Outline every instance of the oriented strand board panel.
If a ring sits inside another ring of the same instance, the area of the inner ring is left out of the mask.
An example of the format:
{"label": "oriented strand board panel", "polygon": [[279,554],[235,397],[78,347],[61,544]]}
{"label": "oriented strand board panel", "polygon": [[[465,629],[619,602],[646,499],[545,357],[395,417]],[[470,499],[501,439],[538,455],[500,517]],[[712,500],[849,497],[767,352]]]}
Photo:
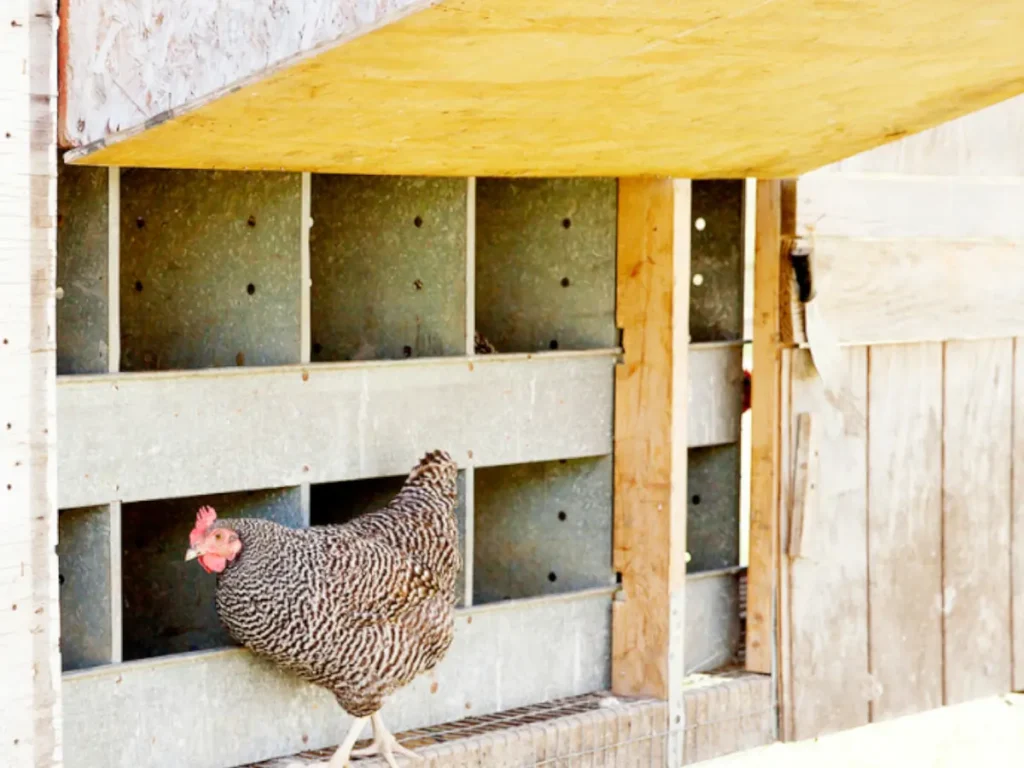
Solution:
{"label": "oriented strand board panel", "polygon": [[945,704],[953,704],[985,696],[1005,693],[1011,687],[1011,564],[1010,560],[1011,496],[1011,465],[1013,340],[948,342],[945,355],[943,515],[944,580],[943,584]]}
{"label": "oriented strand board panel", "polygon": [[312,180],[310,247],[312,362],[370,359],[394,359],[464,354],[466,321],[467,180],[317,175]]}
{"label": "oriented strand board panel", "polygon": [[[350,722],[326,690],[306,685],[239,648],[136,662],[64,675],[64,709],[65,765],[69,768],[134,768],[143,764],[149,768],[223,768],[339,743]],[[431,672],[420,677],[386,701],[382,716],[394,732],[607,689],[610,669],[611,597],[603,591],[463,610],[457,615],[455,642],[445,659]]]}
{"label": "oriented strand board panel", "polygon": [[478,179],[476,197],[476,328],[502,352],[530,352],[555,349],[609,348],[618,345],[618,332],[615,324],[616,272],[615,264],[617,183],[615,179]]}
{"label": "oriented strand board panel", "polygon": [[803,556],[787,561],[789,614],[781,619],[790,623],[789,648],[783,652],[789,667],[783,670],[784,682],[789,684],[783,707],[791,713],[791,737],[797,740],[867,724],[872,687],[868,675],[867,438],[867,349],[852,348],[841,350],[843,373],[840,390],[827,392],[806,349],[792,352],[791,409],[794,418],[801,413],[810,413],[816,437],[817,487],[803,511]]}
{"label": "oriented strand board panel", "polygon": [[121,174],[121,279],[121,371],[141,371],[239,366],[281,365],[300,361],[300,177],[296,174],[166,171],[127,169]]}
{"label": "oriented strand board panel", "polygon": [[[324,26],[313,8],[304,4],[303,22],[329,42],[312,52],[296,42],[287,2],[284,40],[295,56],[282,63],[265,32],[251,33],[266,17],[242,24],[230,39],[232,83],[218,84],[219,73],[197,78],[199,93],[154,82],[171,70],[186,78],[225,59],[223,37],[208,28],[191,34],[202,0],[156,0],[116,29],[102,12],[103,0],[80,0],[65,17],[62,137],[75,143],[91,142],[74,160],[106,165],[307,170],[352,173],[456,175],[656,175],[702,178],[793,176],[1024,93],[1024,6],[1017,0],[881,0],[838,4],[824,0],[720,0],[682,4],[629,0],[602,4],[586,0],[444,0],[435,4],[345,3],[369,10],[359,23]],[[112,108],[87,92],[109,82],[128,91],[134,114],[119,96]]]}
{"label": "oriented strand board panel", "polygon": [[872,704],[872,722],[927,710],[942,705],[943,636],[942,631],[942,478],[943,344],[881,345],[870,349],[869,382],[868,524],[870,668],[876,691]]}

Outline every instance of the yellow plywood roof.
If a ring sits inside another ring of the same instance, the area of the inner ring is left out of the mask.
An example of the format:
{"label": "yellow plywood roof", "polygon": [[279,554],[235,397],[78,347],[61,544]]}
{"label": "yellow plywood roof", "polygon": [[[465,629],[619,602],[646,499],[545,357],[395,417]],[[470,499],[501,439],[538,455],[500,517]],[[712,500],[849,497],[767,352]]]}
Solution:
{"label": "yellow plywood roof", "polygon": [[105,165],[439,175],[769,177],[793,176],[1024,92],[1024,0],[618,0],[448,0],[359,35],[316,50],[72,152],[70,162]]}

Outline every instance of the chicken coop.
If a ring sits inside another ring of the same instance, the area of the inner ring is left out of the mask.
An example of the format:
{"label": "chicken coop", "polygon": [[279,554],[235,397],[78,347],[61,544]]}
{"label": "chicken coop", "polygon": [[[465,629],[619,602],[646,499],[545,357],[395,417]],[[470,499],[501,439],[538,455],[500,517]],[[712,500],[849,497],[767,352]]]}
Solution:
{"label": "chicken coop", "polygon": [[[8,534],[0,548],[0,764],[14,768],[270,766],[338,744],[347,720],[332,698],[234,646],[216,616],[213,578],[182,561],[197,507],[303,527],[345,522],[388,501],[423,452],[443,448],[457,460],[462,568],[454,645],[442,663],[386,702],[387,723],[435,766],[680,766],[783,739],[800,739],[1024,687],[1024,346],[1024,153],[1024,77],[1024,5],[875,0],[869,8],[806,0],[717,0],[692,9],[647,1],[397,0],[232,4],[16,0],[0,33],[4,192],[0,197],[0,373]],[[751,412],[745,417],[745,368],[753,370]]]}

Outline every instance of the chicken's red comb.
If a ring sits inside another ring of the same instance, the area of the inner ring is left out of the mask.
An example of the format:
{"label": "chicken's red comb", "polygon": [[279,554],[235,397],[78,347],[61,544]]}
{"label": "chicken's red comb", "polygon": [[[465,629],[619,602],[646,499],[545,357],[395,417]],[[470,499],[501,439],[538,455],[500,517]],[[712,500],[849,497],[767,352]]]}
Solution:
{"label": "chicken's red comb", "polygon": [[211,507],[207,506],[203,506],[199,510],[197,514],[195,526],[190,534],[190,544],[195,545],[205,534],[216,520],[217,518],[215,510]]}

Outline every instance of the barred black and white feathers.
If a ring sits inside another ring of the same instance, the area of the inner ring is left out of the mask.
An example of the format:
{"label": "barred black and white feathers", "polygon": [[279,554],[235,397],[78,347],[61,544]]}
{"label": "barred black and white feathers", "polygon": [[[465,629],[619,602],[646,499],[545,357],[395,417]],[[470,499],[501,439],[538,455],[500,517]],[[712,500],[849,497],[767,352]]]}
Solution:
{"label": "barred black and white feathers", "polygon": [[457,465],[445,451],[435,451],[426,455],[412,471],[398,494],[386,507],[340,525],[294,530],[266,520],[222,520],[213,525],[235,531],[241,539],[241,553],[218,575],[217,608],[222,621],[237,641],[310,682],[331,690],[347,713],[360,718],[378,712],[385,697],[441,661],[453,641],[456,578],[461,567],[456,516]]}

